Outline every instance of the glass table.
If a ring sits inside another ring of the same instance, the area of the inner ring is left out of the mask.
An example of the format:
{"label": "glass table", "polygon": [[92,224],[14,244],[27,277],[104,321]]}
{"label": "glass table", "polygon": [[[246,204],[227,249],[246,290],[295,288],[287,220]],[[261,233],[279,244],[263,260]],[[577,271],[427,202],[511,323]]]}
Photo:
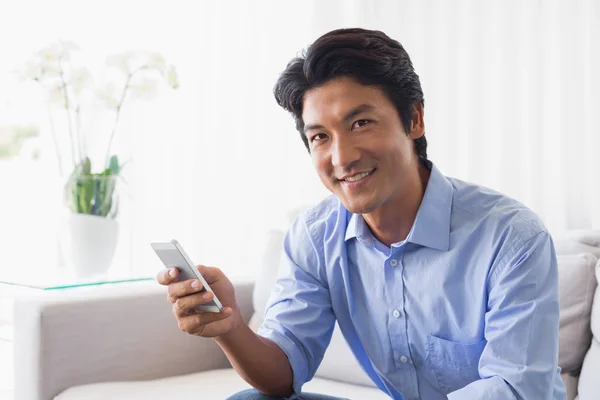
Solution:
{"label": "glass table", "polygon": [[[54,268],[41,268],[36,270],[18,269],[13,268],[0,270],[0,283],[7,289],[5,285],[23,288],[46,290],[55,290],[91,286],[122,283],[154,280],[156,278],[147,273],[137,272],[133,272],[125,268],[119,268],[116,266],[105,273],[92,275],[79,275],[72,270],[66,267]],[[0,293],[3,287],[0,285]]]}
{"label": "glass table", "polygon": [[7,326],[12,325],[14,299],[20,296],[27,296],[39,291],[82,290],[102,285],[123,284],[134,284],[155,281],[155,277],[149,272],[134,272],[130,268],[126,268],[122,265],[117,264],[112,266],[106,273],[93,275],[79,275],[73,270],[65,266],[32,269],[28,268],[16,268],[0,267],[0,340],[9,340]]}

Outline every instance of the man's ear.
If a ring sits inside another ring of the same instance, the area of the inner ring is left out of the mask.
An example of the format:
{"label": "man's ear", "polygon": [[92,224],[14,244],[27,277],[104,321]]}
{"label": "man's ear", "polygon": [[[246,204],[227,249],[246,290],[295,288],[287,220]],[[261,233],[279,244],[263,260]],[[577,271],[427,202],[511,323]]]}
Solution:
{"label": "man's ear", "polygon": [[424,111],[423,104],[418,103],[413,106],[413,111],[411,121],[411,128],[409,134],[410,138],[414,140],[419,138],[423,136],[425,132],[424,119]]}

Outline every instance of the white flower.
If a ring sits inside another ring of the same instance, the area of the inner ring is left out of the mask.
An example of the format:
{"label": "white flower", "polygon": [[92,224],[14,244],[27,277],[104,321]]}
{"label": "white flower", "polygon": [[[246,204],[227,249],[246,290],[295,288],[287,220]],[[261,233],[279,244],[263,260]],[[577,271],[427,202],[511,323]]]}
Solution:
{"label": "white flower", "polygon": [[76,51],[80,49],[78,45],[77,46],[74,42],[68,41],[61,41],[60,44],[60,53],[63,61],[69,61],[70,57],[71,54]]}
{"label": "white flower", "polygon": [[40,63],[39,66],[41,70],[41,76],[42,78],[49,77],[59,77],[60,75],[60,70],[59,66],[55,63],[50,63],[46,62],[44,63]]}
{"label": "white flower", "polygon": [[60,41],[62,42],[52,43],[47,47],[42,49],[37,52],[37,56],[43,64],[46,63],[57,63],[58,61],[65,62],[69,62],[72,52],[80,49],[75,43],[68,41]]}
{"label": "white flower", "polygon": [[92,79],[91,75],[88,70],[84,67],[73,69],[69,83],[70,84],[75,95],[79,95],[88,84],[91,83]]}
{"label": "white flower", "polygon": [[34,61],[30,61],[21,68],[15,71],[20,81],[33,80],[39,81],[42,77],[43,72],[40,63]]}
{"label": "white flower", "polygon": [[169,65],[167,74],[166,78],[168,84],[171,88],[176,89],[180,86],[178,76],[175,65]]}
{"label": "white flower", "polygon": [[37,64],[37,66],[40,70],[40,78],[49,77],[58,77],[60,74],[59,59],[60,61],[60,53],[55,45],[53,48],[46,48],[41,50],[36,54],[37,56],[33,63]]}
{"label": "white flower", "polygon": [[134,99],[147,100],[153,99],[158,94],[158,89],[156,81],[148,78],[145,78],[136,84],[131,84],[129,88],[131,90],[131,94]]}
{"label": "white flower", "polygon": [[133,67],[134,55],[132,52],[127,52],[125,53],[121,53],[109,56],[106,61],[106,64],[109,66],[115,67],[122,71],[124,74],[129,75],[132,71]]}
{"label": "white flower", "polygon": [[69,61],[71,51],[77,47],[68,41],[67,44],[59,43],[54,43],[42,49],[37,52],[34,59],[30,62],[35,68],[39,70],[38,80],[48,77],[56,77],[60,76],[60,63]]}
{"label": "white flower", "polygon": [[66,101],[62,84],[56,83],[49,88],[47,94],[47,99],[50,105],[57,106],[61,108],[66,108]]}
{"label": "white flower", "polygon": [[119,105],[119,103],[116,97],[114,84],[110,83],[104,87],[100,88],[95,91],[96,95],[101,102],[109,109],[116,110]]}
{"label": "white flower", "polygon": [[38,51],[36,55],[42,65],[47,64],[55,63],[59,61],[61,57],[61,53],[60,48],[58,44],[53,44],[49,46]]}
{"label": "white flower", "polygon": [[154,69],[158,70],[164,77],[167,71],[167,66],[166,59],[160,53],[154,52],[147,52],[144,57],[148,59],[145,64],[147,68]]}

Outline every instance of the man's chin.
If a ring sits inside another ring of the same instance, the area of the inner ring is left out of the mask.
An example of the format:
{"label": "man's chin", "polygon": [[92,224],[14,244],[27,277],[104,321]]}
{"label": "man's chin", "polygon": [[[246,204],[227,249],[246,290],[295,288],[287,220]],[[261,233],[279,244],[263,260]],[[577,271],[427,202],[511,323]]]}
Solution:
{"label": "man's chin", "polygon": [[350,212],[356,214],[368,214],[374,211],[376,207],[372,201],[369,201],[357,199],[346,199],[342,198],[341,201],[345,208]]}

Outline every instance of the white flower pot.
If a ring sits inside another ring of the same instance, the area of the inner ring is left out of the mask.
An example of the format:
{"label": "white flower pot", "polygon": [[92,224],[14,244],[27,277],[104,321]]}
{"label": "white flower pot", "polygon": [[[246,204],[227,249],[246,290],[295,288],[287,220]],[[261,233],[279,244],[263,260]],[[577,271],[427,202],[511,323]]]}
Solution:
{"label": "white flower pot", "polygon": [[105,274],[111,264],[115,253],[119,231],[119,225],[117,221],[111,218],[102,217],[93,215],[73,213],[66,213],[64,227],[62,237],[63,253],[66,261],[78,276],[92,276]]}

